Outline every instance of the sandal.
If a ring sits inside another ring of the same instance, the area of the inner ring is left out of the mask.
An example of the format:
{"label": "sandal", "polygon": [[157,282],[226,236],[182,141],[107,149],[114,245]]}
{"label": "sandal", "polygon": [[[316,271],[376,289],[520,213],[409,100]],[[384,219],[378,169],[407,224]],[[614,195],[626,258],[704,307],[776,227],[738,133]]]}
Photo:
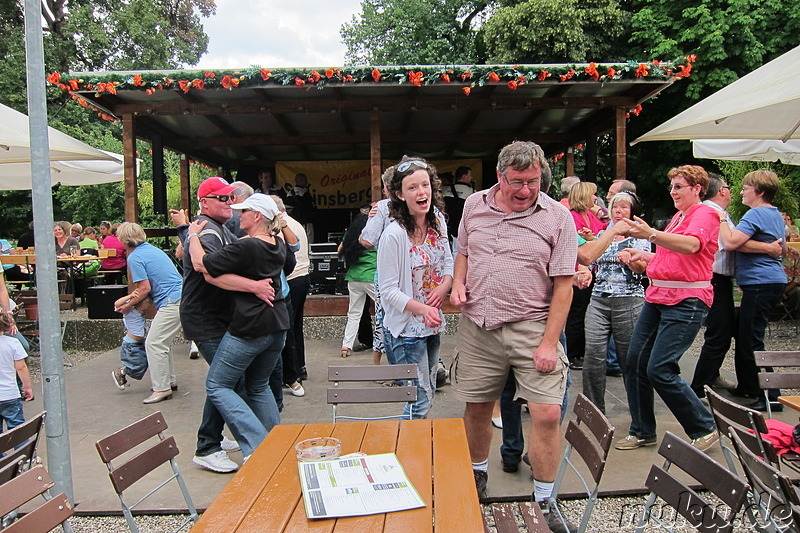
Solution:
{"label": "sandal", "polygon": [[344,358],[348,357],[350,355],[351,351],[349,348],[344,348],[344,346],[341,350],[341,357]]}

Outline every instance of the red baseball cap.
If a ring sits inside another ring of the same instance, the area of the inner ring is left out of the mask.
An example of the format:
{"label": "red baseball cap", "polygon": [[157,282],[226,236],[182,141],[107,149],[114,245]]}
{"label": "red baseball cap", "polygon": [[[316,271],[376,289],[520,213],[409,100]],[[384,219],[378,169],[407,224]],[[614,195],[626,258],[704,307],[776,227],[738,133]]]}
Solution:
{"label": "red baseball cap", "polygon": [[228,195],[233,193],[238,190],[238,188],[229,184],[226,180],[221,177],[212,177],[203,181],[200,185],[197,193],[199,198],[218,195]]}

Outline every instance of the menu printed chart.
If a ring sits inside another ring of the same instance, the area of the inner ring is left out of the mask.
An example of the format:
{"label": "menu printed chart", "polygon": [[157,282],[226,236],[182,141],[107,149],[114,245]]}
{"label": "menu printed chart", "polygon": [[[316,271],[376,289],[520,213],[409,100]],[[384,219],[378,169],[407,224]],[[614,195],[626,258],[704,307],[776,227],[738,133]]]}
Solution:
{"label": "menu printed chart", "polygon": [[354,455],[331,460],[311,462],[299,462],[298,466],[307,518],[328,518],[366,515],[391,512],[423,507],[425,503],[407,477],[395,453],[371,455]]}

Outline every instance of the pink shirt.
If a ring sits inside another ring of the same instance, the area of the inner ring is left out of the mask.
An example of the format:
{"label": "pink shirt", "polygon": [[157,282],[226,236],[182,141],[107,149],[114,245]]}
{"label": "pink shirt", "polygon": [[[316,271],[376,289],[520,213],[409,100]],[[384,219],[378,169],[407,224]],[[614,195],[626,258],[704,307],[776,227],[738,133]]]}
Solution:
{"label": "pink shirt", "polygon": [[468,258],[468,268],[466,278],[467,301],[461,312],[475,323],[490,330],[498,328],[505,324],[527,320],[547,320],[553,291],[553,276],[573,276],[577,254],[577,235],[574,224],[568,210],[544,193],[539,193],[536,203],[526,211],[507,214],[496,205],[495,197],[500,185],[495,185],[489,189],[475,193],[466,200],[458,237],[458,252]]}
{"label": "pink shirt", "polygon": [[126,267],[125,248],[124,246],[115,235],[108,235],[103,241],[103,248],[112,248],[116,250],[116,256],[106,258],[101,261],[101,268],[106,269],[121,269]]}
{"label": "pink shirt", "polygon": [[[664,231],[670,233],[693,236],[700,240],[700,248],[695,254],[682,254],[657,245],[655,256],[648,265],[646,272],[649,278],[658,280],[695,282],[710,281],[713,274],[712,267],[715,254],[718,248],[719,217],[715,210],[708,205],[696,204],[688,209],[685,214],[678,212]],[[678,288],[656,287],[651,284],[646,291],[646,301],[657,304],[674,305],[688,298],[699,298],[710,307],[713,301],[713,289],[710,284],[705,288]]]}
{"label": "pink shirt", "polygon": [[588,225],[584,217],[585,216],[571,209],[572,217],[578,231],[586,228],[590,229],[595,236],[601,231],[607,228],[608,223],[604,223],[590,211],[586,211],[585,215],[589,222]]}

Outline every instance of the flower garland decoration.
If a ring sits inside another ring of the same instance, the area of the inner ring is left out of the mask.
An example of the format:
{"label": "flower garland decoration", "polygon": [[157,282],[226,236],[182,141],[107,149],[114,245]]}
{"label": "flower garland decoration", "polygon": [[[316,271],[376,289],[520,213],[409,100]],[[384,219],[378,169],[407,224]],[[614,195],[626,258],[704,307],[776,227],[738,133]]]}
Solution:
{"label": "flower garland decoration", "polygon": [[[321,90],[328,86],[339,86],[349,84],[406,84],[418,87],[438,84],[449,85],[466,97],[470,96],[472,89],[488,85],[504,85],[510,90],[517,90],[524,85],[534,83],[591,82],[604,83],[612,81],[641,79],[645,77],[656,80],[676,80],[689,77],[697,57],[693,54],[685,57],[682,65],[654,60],[649,62],[629,61],[605,66],[599,63],[556,65],[481,65],[459,66],[391,66],[333,67],[322,69],[291,68],[271,70],[255,66],[239,71],[146,71],[138,74],[122,73],[103,73],[84,78],[53,72],[47,78],[48,84],[69,93],[81,105],[92,109],[109,121],[115,119],[85,101],[78,93],[94,91],[98,95],[103,93],[116,94],[118,90],[139,89],[149,95],[165,90],[177,90],[184,93],[214,89],[235,90],[241,88],[275,85],[280,86],[312,87]],[[630,110],[637,115],[642,109]]]}

